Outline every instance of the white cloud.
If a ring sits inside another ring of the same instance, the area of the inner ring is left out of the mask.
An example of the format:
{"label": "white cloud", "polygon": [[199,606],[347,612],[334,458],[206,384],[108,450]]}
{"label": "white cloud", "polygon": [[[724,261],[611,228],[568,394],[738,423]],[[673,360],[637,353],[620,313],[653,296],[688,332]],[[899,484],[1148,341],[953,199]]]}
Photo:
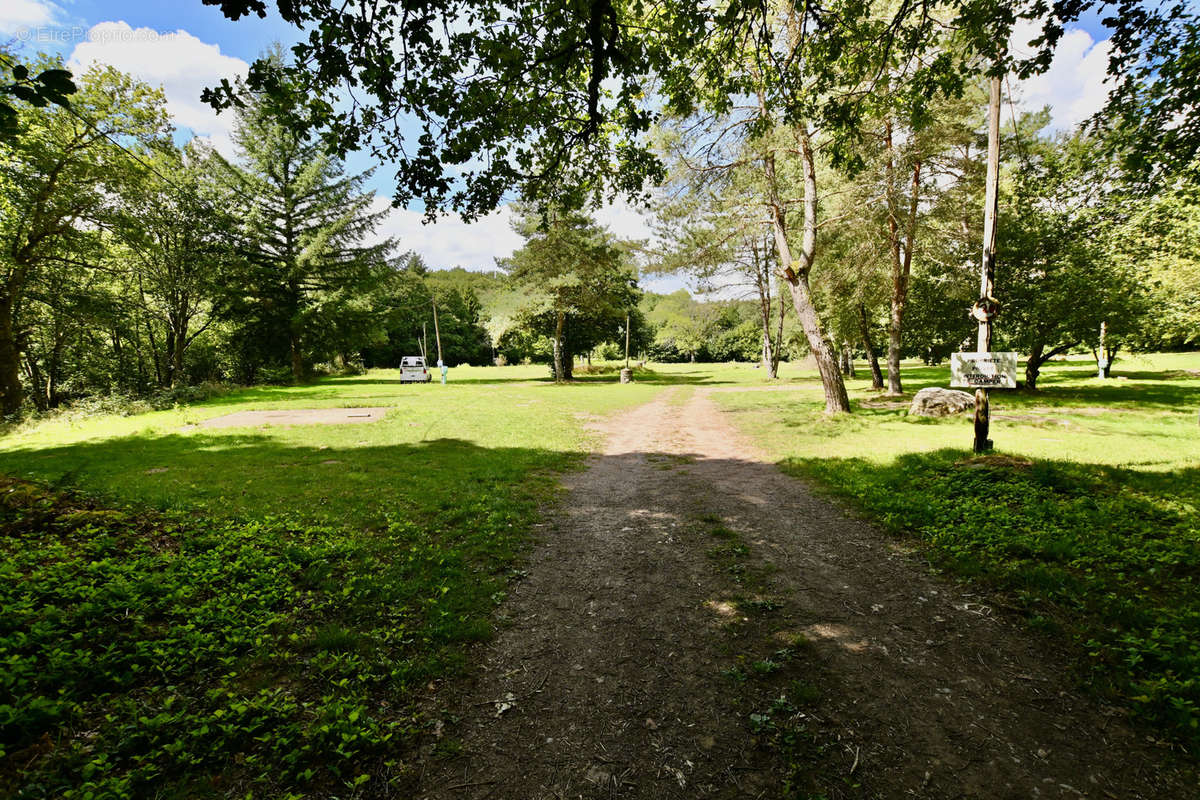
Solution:
{"label": "white cloud", "polygon": [[[1110,48],[1109,40],[1097,42],[1083,29],[1068,29],[1059,41],[1052,63],[1047,71],[1013,86],[1016,104],[1021,110],[1036,111],[1047,105],[1051,107],[1051,127],[1057,130],[1067,130],[1087,119],[1102,108],[1107,98],[1108,88],[1105,84]],[[1037,36],[1041,31],[1026,22],[1015,31],[1012,38],[1014,53],[1028,54],[1033,50],[1026,43]]]}
{"label": "white cloud", "polygon": [[234,122],[233,115],[228,112],[218,115],[199,99],[202,89],[219,83],[222,78],[232,79],[246,73],[248,64],[241,59],[221,53],[219,45],[209,44],[182,30],[171,33],[161,33],[149,28],[133,28],[123,20],[98,23],[88,30],[86,40],[76,45],[68,63],[73,70],[82,71],[93,64],[106,64],[155,86],[161,86],[166,94],[168,111],[179,126],[188,128],[198,136],[210,137],[215,147],[225,153],[230,151],[229,138]]}
{"label": "white cloud", "polygon": [[[522,243],[522,238],[511,229],[511,211],[507,205],[472,223],[467,223],[457,214],[443,216],[433,223],[423,224],[424,213],[405,209],[391,209],[376,233],[382,238],[396,237],[401,251],[412,250],[421,255],[431,269],[445,269],[460,266],[471,271],[488,271],[496,269],[495,259],[510,256]],[[382,210],[390,206],[386,198],[376,198],[375,210]]]}
{"label": "white cloud", "polygon": [[[375,210],[389,210],[377,233],[380,238],[396,237],[401,251],[413,250],[422,256],[431,269],[446,269],[458,266],[475,271],[489,271],[495,269],[495,260],[509,257],[524,241],[511,227],[512,211],[507,205],[473,223],[466,223],[457,213],[443,216],[433,223],[423,224],[424,213],[403,209],[390,209],[388,201],[381,197],[375,200]],[[623,200],[598,210],[595,218],[616,236],[625,239],[648,239],[653,236],[648,219]]]}
{"label": "white cloud", "polygon": [[41,0],[5,0],[0,6],[0,34],[15,35],[23,39],[31,35],[28,29],[55,24],[61,16],[61,9],[52,3]]}
{"label": "white cloud", "polygon": [[[671,274],[639,278],[639,287],[645,291],[660,294],[671,294],[681,289],[685,289],[693,295],[701,294],[700,290],[695,281],[688,276],[677,274]],[[728,299],[723,297],[719,299]]]}
{"label": "white cloud", "polygon": [[650,227],[650,218],[623,199],[619,199],[614,203],[607,205],[597,211],[595,216],[598,223],[606,227],[619,239],[634,240],[652,240],[656,238]]}

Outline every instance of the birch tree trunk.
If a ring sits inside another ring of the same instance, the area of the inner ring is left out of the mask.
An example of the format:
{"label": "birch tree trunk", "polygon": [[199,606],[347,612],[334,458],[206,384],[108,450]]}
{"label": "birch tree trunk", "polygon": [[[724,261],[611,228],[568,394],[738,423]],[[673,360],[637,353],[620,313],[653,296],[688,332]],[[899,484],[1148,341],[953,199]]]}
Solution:
{"label": "birch tree trunk", "polygon": [[780,296],[779,307],[779,313],[777,327],[777,332],[775,338],[775,347],[772,354],[772,375],[778,377],[780,364],[783,348],[783,333],[786,309],[787,305]]}
{"label": "birch tree trunk", "polygon": [[774,380],[777,376],[777,357],[774,352],[775,348],[772,344],[770,310],[771,299],[770,286],[771,276],[760,259],[758,246],[756,242],[752,250],[754,261],[756,286],[759,296],[760,318],[762,329],[762,360],[769,380]]}

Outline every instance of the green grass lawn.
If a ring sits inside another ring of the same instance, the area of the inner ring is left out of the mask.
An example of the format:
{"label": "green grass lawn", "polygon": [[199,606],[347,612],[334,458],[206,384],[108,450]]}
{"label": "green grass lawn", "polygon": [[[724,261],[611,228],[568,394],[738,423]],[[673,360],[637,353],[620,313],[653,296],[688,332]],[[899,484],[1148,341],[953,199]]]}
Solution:
{"label": "green grass lawn", "polygon": [[[590,383],[561,387],[526,381],[545,374],[544,366],[456,370],[449,385],[400,385],[394,371],[380,371],[357,377],[328,379],[309,387],[254,387],[205,403],[147,414],[51,421],[0,440],[0,472],[83,489],[162,510],[183,510],[225,517],[278,516],[305,523],[328,522],[373,528],[401,515],[413,519],[497,486],[506,486],[534,469],[564,464],[564,457],[585,450],[588,440],[578,415],[600,414],[648,400],[659,388],[642,382],[624,386]],[[390,407],[382,422],[357,425],[312,425],[222,429],[188,429],[189,424],[237,411],[357,406]],[[481,382],[490,373],[496,382]]]}
{"label": "green grass lawn", "polygon": [[[923,539],[935,564],[1000,586],[1035,625],[1078,644],[1082,677],[1183,740],[1195,741],[1200,653],[1198,508],[1200,504],[1200,354],[1121,360],[1117,380],[1098,382],[1085,362],[1051,365],[1039,394],[996,393],[993,438],[1009,462],[971,459],[969,420],[918,421],[877,400],[862,380],[851,383],[856,415],[826,419],[814,373],[785,364],[780,392],[737,391],[764,385],[763,372],[745,364],[653,365],[632,385],[617,385],[614,369],[597,369],[570,386],[551,385],[544,366],[451,369],[449,386],[404,386],[387,370],[296,387],[256,387],[190,406],[128,416],[61,416],[6,433],[0,443],[0,540],[0,797],[351,796],[402,791],[413,769],[411,745],[432,727],[419,702],[464,667],[466,647],[490,635],[490,616],[518,565],[521,547],[542,505],[553,497],[558,473],[576,466],[592,444],[588,420],[648,401],[671,385],[680,404],[698,387],[720,388],[713,398],[788,468],[846,496],[889,527]],[[193,423],[236,410],[385,405],[391,410],[382,422],[352,425],[202,429]],[[946,369],[908,366],[908,390],[945,382]]]}
{"label": "green grass lawn", "polygon": [[[1195,746],[1200,736],[1200,353],[1129,357],[1118,361],[1115,380],[1096,380],[1092,361],[1080,359],[1048,365],[1039,392],[993,392],[991,434],[999,457],[975,458],[970,451],[973,435],[970,414],[939,420],[908,417],[902,404],[888,404],[869,390],[869,381],[850,381],[854,415],[826,418],[816,378],[795,392],[734,392],[713,395],[739,425],[789,470],[845,498],[889,529],[921,539],[936,566],[998,586],[1033,625],[1075,643],[1082,681],[1112,700],[1136,710],[1169,737]],[[911,364],[903,371],[906,391],[948,383],[948,370]]]}
{"label": "green grass lawn", "polygon": [[[450,386],[401,386],[388,370],[296,388],[255,388],[200,405],[134,416],[52,420],[0,439],[0,473],[39,481],[66,492],[7,480],[0,486],[0,665],[0,796],[53,797],[351,796],[403,783],[409,766],[399,756],[426,724],[414,700],[460,669],[467,645],[489,635],[490,612],[501,599],[524,536],[555,488],[554,473],[572,467],[589,448],[585,419],[646,401],[662,389],[652,384],[583,383],[561,387],[528,381],[546,375],[542,367],[453,371]],[[371,424],[194,430],[186,425],[236,410],[357,405],[392,407],[385,420]]]}

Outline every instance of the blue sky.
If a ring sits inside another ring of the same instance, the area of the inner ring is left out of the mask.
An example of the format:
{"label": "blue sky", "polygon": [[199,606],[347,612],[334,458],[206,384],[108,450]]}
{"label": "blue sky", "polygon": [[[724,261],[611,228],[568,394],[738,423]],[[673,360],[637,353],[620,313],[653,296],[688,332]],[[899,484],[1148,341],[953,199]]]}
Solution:
{"label": "blue sky", "polygon": [[[61,54],[75,70],[92,63],[107,63],[164,89],[169,108],[183,134],[208,137],[222,152],[231,153],[229,115],[217,116],[199,101],[200,90],[245,71],[247,64],[275,41],[292,42],[298,32],[278,19],[273,10],[265,20],[247,16],[237,22],[228,21],[217,8],[203,5],[201,0],[0,0],[0,41],[8,41],[28,52],[41,49]],[[1107,33],[1094,13],[1064,35],[1051,71],[1020,86],[1021,104],[1034,108],[1051,105],[1056,126],[1067,128],[1096,111],[1107,93],[1102,82],[1107,60]],[[382,233],[400,238],[402,248],[418,250],[434,268],[493,269],[495,258],[508,256],[520,241],[510,228],[505,208],[470,226],[452,216],[432,225],[422,225],[420,208],[391,210]],[[646,222],[633,209],[621,204],[602,210],[598,216],[619,236],[643,239],[650,234]],[[391,170],[380,164],[371,182],[383,208],[392,191]],[[350,159],[348,168],[359,172],[375,165],[362,155]],[[674,278],[649,283],[656,290],[672,290],[683,284]]]}
{"label": "blue sky", "polygon": [[264,19],[253,16],[244,17],[236,23],[226,19],[218,8],[204,5],[198,0],[58,0],[54,3],[24,0],[5,0],[5,4],[13,3],[44,7],[57,7],[58,11],[51,19],[54,27],[69,28],[78,25],[86,28],[104,21],[124,21],[134,28],[149,28],[163,33],[179,30],[185,30],[202,41],[217,44],[224,53],[249,61],[274,40],[286,41],[295,35],[295,30],[273,14]]}

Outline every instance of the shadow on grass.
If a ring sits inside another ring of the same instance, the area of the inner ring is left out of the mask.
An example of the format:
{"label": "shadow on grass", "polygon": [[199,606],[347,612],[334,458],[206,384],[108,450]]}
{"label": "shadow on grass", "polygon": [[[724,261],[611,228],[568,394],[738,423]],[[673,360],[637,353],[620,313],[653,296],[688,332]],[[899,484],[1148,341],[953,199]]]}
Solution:
{"label": "shadow on grass", "polygon": [[482,448],[470,442],[446,438],[410,444],[340,448],[323,448],[289,445],[265,434],[195,432],[166,435],[145,434],[39,449],[15,449],[0,453],[0,472],[66,487],[76,486],[117,499],[139,503],[160,510],[198,509],[220,517],[251,517],[271,515],[308,522],[343,523],[377,528],[397,514],[421,518],[470,503],[469,499],[522,482],[530,471],[565,468],[580,457],[573,453],[517,448]]}
{"label": "shadow on grass", "polygon": [[[1102,381],[1095,378],[1095,370],[1090,368],[1051,366],[1043,369],[1037,390],[992,390],[993,402],[1004,407],[1059,406],[1102,406],[1119,409],[1123,404],[1158,410],[1200,410],[1200,376],[1177,371],[1116,373],[1112,378]],[[902,375],[905,391],[901,399],[908,399],[919,390],[928,387],[950,387],[950,377],[948,365],[934,366],[905,366]],[[885,401],[887,397],[879,396],[869,402]],[[862,411],[879,411],[860,404]],[[895,413],[891,408],[883,411]]]}
{"label": "shadow on grass", "polygon": [[784,471],[813,478],[833,493],[844,496],[890,528],[920,538],[934,563],[963,576],[980,579],[1003,589],[1035,626],[1064,632],[1076,642],[1088,682],[1156,723],[1170,727],[1186,741],[1197,742],[1196,724],[1200,717],[1200,650],[1194,645],[1200,638],[1200,511],[1200,468],[1148,471],[1064,462],[1031,462],[999,456],[969,457],[956,450],[902,455],[886,465],[859,459],[795,459],[782,463]]}
{"label": "shadow on grass", "polygon": [[[415,383],[394,378],[366,377],[328,378],[320,380],[320,385],[359,386],[382,385],[413,385],[417,387],[432,384],[440,384],[440,375],[435,367],[430,370],[433,377],[432,381]],[[536,377],[486,377],[470,378],[456,377],[454,368],[450,368],[447,378],[448,383],[473,384],[501,384],[537,382],[543,379]]]}
{"label": "shadow on grass", "polygon": [[[552,473],[577,463],[579,455],[535,448],[485,448],[456,438],[389,446],[326,448],[288,445],[260,434],[144,435],[2,454],[0,471],[74,490],[52,501],[38,488],[0,479],[0,646],[7,672],[5,713],[0,715],[0,796],[61,797],[86,786],[98,796],[224,797],[233,783],[276,797],[288,786],[319,797],[339,794],[348,775],[387,775],[382,762],[416,737],[414,701],[428,681],[454,676],[466,661],[466,647],[490,636],[490,615],[501,597],[526,532],[556,488]],[[385,795],[382,778],[365,792]],[[41,747],[43,737],[54,737],[59,746]]]}
{"label": "shadow on grass", "polygon": [[[271,794],[290,787],[318,796],[334,795],[347,775],[368,774],[367,797],[385,794],[383,763],[416,737],[413,702],[431,680],[452,675],[465,663],[465,647],[485,637],[525,532],[553,490],[552,472],[578,464],[579,455],[538,448],[489,448],[450,438],[412,444],[326,448],[286,444],[259,433],[140,436],[0,454],[0,469],[179,513],[162,536],[132,535],[126,518],[70,511],[63,529],[37,516],[6,520],[0,546],[13,579],[0,581],[5,617],[0,636],[13,636],[19,703],[3,734],[13,756],[0,765],[0,790],[27,780],[55,797],[79,786],[81,768],[103,755],[102,789],[138,797],[171,788],[181,797],[216,796],[239,780]],[[1186,737],[1196,709],[1200,655],[1192,646],[1200,613],[1195,508],[1200,470],[1150,474],[1053,464],[1013,468],[945,451],[904,457],[885,467],[856,460],[812,460],[784,465],[858,499],[870,513],[925,540],[938,563],[1009,589],[1035,624],[1059,626],[1080,644],[1081,658],[1121,699]],[[59,730],[87,732],[87,746],[35,749],[42,736]],[[678,454],[634,453],[607,457],[625,475],[641,461],[671,464]],[[265,778],[229,757],[242,753],[272,767]],[[710,466],[721,475],[761,466],[725,459]],[[663,512],[679,512],[664,496]]]}
{"label": "shadow on grass", "polygon": [[[266,386],[246,388],[222,397],[196,404],[198,406],[228,404],[232,402],[248,402],[338,399],[351,403],[357,398],[353,395],[346,396],[338,391],[343,388],[411,386],[414,393],[441,383],[436,374],[432,381],[425,383],[404,382],[397,378],[369,377],[345,377],[323,378],[313,383],[294,386]],[[736,382],[714,378],[711,372],[703,370],[688,372],[660,372],[638,368],[634,376],[634,382],[661,386],[684,385],[728,385]],[[512,384],[551,385],[555,382],[549,374],[523,377],[456,377],[452,368],[448,376],[448,385],[507,385]],[[576,373],[572,383],[587,384],[618,383],[620,369],[611,369],[586,375],[583,371]],[[357,399],[365,399],[371,395],[360,395]],[[393,395],[401,399],[405,395]]]}
{"label": "shadow on grass", "polygon": [[1014,405],[1029,405],[1103,407],[1119,410],[1123,406],[1135,406],[1139,409],[1150,409],[1168,411],[1193,410],[1200,408],[1200,386],[1173,385],[1166,381],[1160,383],[1111,381],[1085,386],[1069,386],[1057,385],[1052,381],[1042,382],[1037,391],[1017,391],[1003,395]]}
{"label": "shadow on grass", "polygon": [[[676,386],[681,385],[704,386],[730,385],[736,381],[715,378],[710,372],[700,370],[689,372],[671,372],[667,373],[648,370],[636,370],[633,377],[635,383],[659,386]],[[572,382],[589,384],[596,383],[611,383],[619,381],[619,371],[615,370],[610,373],[592,374],[576,374]]]}
{"label": "shadow on grass", "polygon": [[1156,372],[1152,371],[1125,371],[1117,369],[1112,373],[1115,378],[1127,378],[1131,380],[1153,380],[1174,381],[1178,380],[1189,381],[1200,381],[1200,370],[1169,370]]}
{"label": "shadow on grass", "polygon": [[[340,388],[328,385],[323,381],[319,383],[291,386],[263,386],[244,388],[216,398],[193,404],[193,407],[199,408],[257,402],[288,402],[304,400],[336,400],[349,404],[370,398],[372,395],[347,395]],[[387,393],[378,397],[403,397],[392,393]]]}

